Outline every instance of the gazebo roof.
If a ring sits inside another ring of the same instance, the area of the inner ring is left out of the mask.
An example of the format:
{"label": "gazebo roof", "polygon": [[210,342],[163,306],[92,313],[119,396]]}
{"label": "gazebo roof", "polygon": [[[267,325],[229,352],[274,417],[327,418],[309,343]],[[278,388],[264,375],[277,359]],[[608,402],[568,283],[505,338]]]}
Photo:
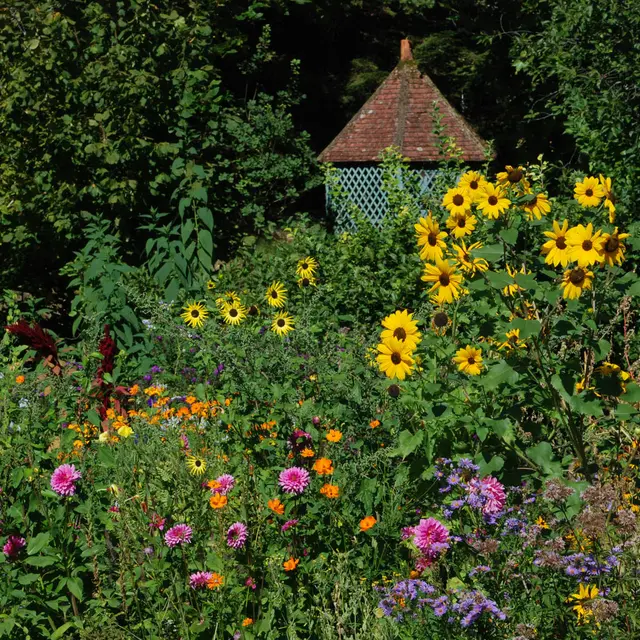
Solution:
{"label": "gazebo roof", "polygon": [[399,147],[402,154],[414,162],[435,162],[441,160],[437,138],[433,132],[434,101],[438,103],[444,129],[442,135],[455,138],[456,143],[462,150],[463,161],[483,161],[486,157],[487,144],[443,96],[429,77],[420,73],[412,56],[408,39],[401,42],[401,61],[364,105],[318,158],[320,162],[355,163],[378,161],[383,150],[392,145]]}

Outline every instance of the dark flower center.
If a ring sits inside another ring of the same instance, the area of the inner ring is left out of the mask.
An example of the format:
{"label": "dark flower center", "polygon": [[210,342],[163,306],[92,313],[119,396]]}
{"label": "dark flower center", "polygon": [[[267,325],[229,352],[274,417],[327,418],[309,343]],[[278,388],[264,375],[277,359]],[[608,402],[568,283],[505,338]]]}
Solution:
{"label": "dark flower center", "polygon": [[582,242],[582,247],[584,251],[590,251],[592,248],[592,243],[590,240],[586,240]]}
{"label": "dark flower center", "polygon": [[490,197],[489,195],[488,201],[489,205],[493,206],[497,205],[498,201],[498,199],[496,196],[492,195]]}
{"label": "dark flower center", "polygon": [[475,358],[473,356],[469,356],[471,357],[468,357],[468,364],[471,365],[475,364]]}
{"label": "dark flower center", "polygon": [[393,384],[388,387],[388,392],[391,397],[396,398],[399,396],[400,391],[400,387],[397,385]]}
{"label": "dark flower center", "polygon": [[522,171],[518,169],[509,172],[508,177],[509,182],[513,183],[517,183],[518,182],[522,179],[523,175]]}
{"label": "dark flower center", "polygon": [[569,279],[571,283],[577,286],[581,285],[584,282],[586,275],[582,268],[577,268],[572,270],[569,276]]}
{"label": "dark flower center", "polygon": [[476,181],[474,180],[469,183],[469,188],[475,190],[479,188],[479,183]]}
{"label": "dark flower center", "polygon": [[458,194],[456,194],[453,198],[452,200],[453,204],[457,206],[461,206],[464,202],[464,199],[462,195]]}
{"label": "dark flower center", "polygon": [[439,277],[439,282],[441,286],[445,287],[449,285],[450,283],[450,279],[448,274],[441,274]]}
{"label": "dark flower center", "polygon": [[400,353],[396,352],[393,352],[391,356],[391,360],[393,364],[398,365],[402,362],[402,358]]}
{"label": "dark flower center", "polygon": [[271,297],[275,299],[277,299],[279,296],[278,292],[275,290],[273,290],[271,294]]}
{"label": "dark flower center", "polygon": [[466,219],[465,217],[462,217],[458,218],[457,226],[463,228],[467,227],[466,226]]}
{"label": "dark flower center", "polygon": [[229,315],[233,318],[234,318],[238,316],[238,312],[237,309],[233,308],[229,310]]}
{"label": "dark flower center", "polygon": [[202,461],[200,460],[195,460],[194,464],[197,468],[198,467],[202,466]]}
{"label": "dark flower center", "polygon": [[615,253],[618,249],[620,245],[619,241],[620,240],[616,237],[611,236],[607,241],[605,245],[605,251],[609,253]]}
{"label": "dark flower center", "polygon": [[253,305],[249,308],[248,313],[251,316],[257,315],[258,311],[258,308],[254,305]]}
{"label": "dark flower center", "polygon": [[436,234],[432,233],[430,233],[428,237],[428,244],[431,246],[436,246],[437,244],[437,238]]}
{"label": "dark flower center", "polygon": [[309,267],[308,263],[305,262],[304,264],[303,262],[301,266],[303,270],[307,270]]}
{"label": "dark flower center", "polygon": [[434,316],[433,321],[435,326],[439,328],[443,328],[443,327],[447,326],[449,318],[445,312],[437,312]]}
{"label": "dark flower center", "polygon": [[191,317],[196,318],[197,318],[201,315],[200,314],[199,310],[195,309],[194,308],[191,312]]}
{"label": "dark flower center", "polygon": [[593,195],[593,191],[592,189],[588,189],[585,191],[585,195],[589,197],[592,197]]}
{"label": "dark flower center", "polygon": [[282,327],[281,328],[285,326],[285,320],[283,319],[278,319],[277,323],[278,327]]}
{"label": "dark flower center", "polygon": [[301,282],[302,286],[304,287],[308,287],[310,284],[310,280],[307,278],[303,278]]}
{"label": "dark flower center", "polygon": [[393,336],[400,340],[404,341],[406,339],[407,335],[405,329],[401,327],[397,327],[393,333]]}
{"label": "dark flower center", "polygon": [[556,247],[561,250],[564,250],[566,247],[566,241],[564,236],[563,236],[556,238]]}

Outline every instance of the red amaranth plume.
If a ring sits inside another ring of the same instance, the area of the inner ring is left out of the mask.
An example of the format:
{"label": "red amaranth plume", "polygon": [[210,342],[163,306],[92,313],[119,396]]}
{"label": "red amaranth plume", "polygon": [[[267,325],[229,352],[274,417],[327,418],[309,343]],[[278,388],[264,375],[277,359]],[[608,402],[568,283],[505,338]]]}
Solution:
{"label": "red amaranth plume", "polygon": [[105,381],[104,375],[113,373],[115,357],[117,349],[116,344],[110,334],[110,328],[108,324],[104,324],[104,335],[100,341],[98,351],[102,354],[103,358],[96,374],[95,384],[98,390],[96,396],[101,402],[101,406],[98,407],[98,411],[103,424],[103,428],[107,430],[106,421],[107,411],[112,403],[115,411],[123,416],[127,415],[118,396],[127,396],[128,392],[126,388],[119,386],[114,388],[113,384]]}
{"label": "red amaranth plume", "polygon": [[25,344],[39,353],[52,368],[56,374],[60,374],[60,367],[58,357],[57,347],[51,335],[38,324],[34,322],[31,327],[24,319],[20,319],[17,323],[6,326],[7,331],[20,339]]}
{"label": "red amaranth plume", "polygon": [[102,354],[103,358],[102,362],[97,372],[97,377],[101,382],[104,373],[112,374],[114,367],[114,360],[116,353],[116,343],[110,335],[109,324],[104,324],[104,335],[99,344],[98,351]]}

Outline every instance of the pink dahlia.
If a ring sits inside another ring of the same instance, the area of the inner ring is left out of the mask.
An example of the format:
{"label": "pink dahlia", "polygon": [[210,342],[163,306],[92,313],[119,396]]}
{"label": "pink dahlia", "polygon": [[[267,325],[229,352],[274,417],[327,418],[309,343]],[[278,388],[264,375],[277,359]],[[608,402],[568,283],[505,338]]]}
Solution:
{"label": "pink dahlia", "polygon": [[237,549],[241,548],[245,545],[248,535],[248,530],[245,524],[237,522],[230,526],[227,532],[227,542],[228,546]]}
{"label": "pink dahlia", "polygon": [[198,589],[207,587],[208,580],[212,577],[212,572],[197,572],[190,575],[189,582],[191,589]]}
{"label": "pink dahlia", "polygon": [[185,524],[178,524],[168,530],[164,537],[167,544],[170,548],[180,545],[191,542],[192,528]]}
{"label": "pink dahlia", "polygon": [[293,520],[289,520],[283,524],[281,528],[281,532],[286,532],[288,529],[297,525],[299,521],[298,519],[291,519]]}
{"label": "pink dahlia", "polygon": [[448,549],[449,531],[444,525],[434,518],[421,519],[419,524],[414,527],[414,542],[417,547],[427,558],[432,559],[436,558]]}
{"label": "pink dahlia", "polygon": [[213,489],[212,488],[212,493],[217,493],[221,495],[225,496],[234,488],[235,484],[235,480],[233,476],[229,474],[225,474],[220,476],[215,480],[220,485]]}
{"label": "pink dahlia", "polygon": [[281,472],[279,476],[279,483],[284,492],[291,494],[299,495],[303,493],[310,481],[310,475],[308,471],[300,467],[291,467]]}
{"label": "pink dahlia", "polygon": [[50,484],[52,489],[61,496],[69,496],[74,495],[76,490],[75,481],[79,480],[82,476],[80,472],[76,470],[74,465],[63,464],[54,471],[51,477]]}
{"label": "pink dahlia", "polygon": [[500,512],[503,508],[506,502],[506,496],[504,486],[495,478],[490,475],[480,480],[475,480],[470,483],[470,492],[482,498],[482,512],[485,514],[494,514]]}
{"label": "pink dahlia", "polygon": [[3,547],[3,552],[7,557],[8,559],[12,559],[16,558],[21,550],[25,547],[26,543],[25,539],[21,537],[12,535],[8,537],[7,541]]}

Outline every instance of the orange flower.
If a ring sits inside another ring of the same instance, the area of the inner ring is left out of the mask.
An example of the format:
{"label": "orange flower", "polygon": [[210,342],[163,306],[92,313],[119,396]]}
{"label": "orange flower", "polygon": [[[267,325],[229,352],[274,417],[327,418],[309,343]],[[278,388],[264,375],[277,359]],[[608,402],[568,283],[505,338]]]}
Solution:
{"label": "orange flower", "polygon": [[198,399],[194,396],[188,396],[185,398],[185,402],[191,405],[192,404],[194,404],[197,400]]}
{"label": "orange flower", "polygon": [[231,398],[226,398],[225,401],[225,406],[229,406],[231,404],[232,400]]}
{"label": "orange flower", "polygon": [[379,420],[375,419],[369,423],[369,424],[371,428],[377,428],[381,424]]}
{"label": "orange flower", "polygon": [[334,499],[339,497],[339,488],[337,485],[333,485],[326,483],[320,490],[321,494],[326,496],[327,498]]}
{"label": "orange flower", "polygon": [[327,458],[320,458],[313,464],[313,469],[320,475],[328,475],[333,473],[334,469],[332,466],[332,461]]}
{"label": "orange flower", "polygon": [[330,429],[326,436],[327,441],[332,442],[338,442],[341,440],[342,436],[342,432],[338,430],[332,429]]}
{"label": "orange flower", "polygon": [[221,587],[224,583],[224,576],[214,572],[211,577],[207,582],[207,589],[213,589]]}
{"label": "orange flower", "polygon": [[268,501],[268,507],[274,512],[279,515],[283,515],[285,509],[284,505],[280,500],[276,498]]}
{"label": "orange flower", "polygon": [[253,620],[252,618],[248,617],[242,621],[242,626],[245,627],[252,625],[254,621]]}
{"label": "orange flower", "polygon": [[134,384],[129,390],[129,394],[133,396],[137,395],[139,392],[140,388],[138,384]]}
{"label": "orange flower", "polygon": [[25,381],[25,377],[24,375],[20,375],[15,378],[15,380],[16,384],[20,385],[24,383]]}
{"label": "orange flower", "polygon": [[360,531],[364,532],[372,528],[377,522],[376,518],[372,516],[367,516],[360,521]]}
{"label": "orange flower", "polygon": [[291,556],[288,560],[283,563],[284,570],[288,572],[296,569],[299,563],[299,559],[295,559]]}
{"label": "orange flower", "polygon": [[307,458],[312,457],[315,455],[314,451],[309,448],[305,447],[303,450],[302,449],[301,456]]}
{"label": "orange flower", "polygon": [[420,574],[418,571],[414,570],[413,569],[410,573],[410,578],[413,579],[419,578]]}
{"label": "orange flower", "polygon": [[219,494],[215,494],[210,497],[209,502],[210,506],[214,509],[220,509],[227,505],[228,501],[227,497]]}
{"label": "orange flower", "polygon": [[209,480],[207,483],[207,487],[211,489],[216,489],[220,487],[222,485],[216,480]]}

